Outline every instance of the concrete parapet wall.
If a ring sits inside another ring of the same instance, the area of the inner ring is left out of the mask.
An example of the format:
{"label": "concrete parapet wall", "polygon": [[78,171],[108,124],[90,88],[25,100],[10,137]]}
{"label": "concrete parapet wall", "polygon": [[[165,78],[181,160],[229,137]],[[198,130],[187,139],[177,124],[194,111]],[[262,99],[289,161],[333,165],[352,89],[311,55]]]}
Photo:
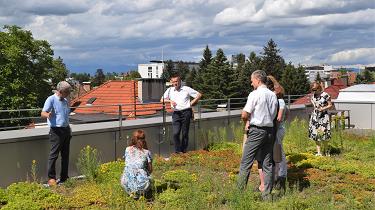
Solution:
{"label": "concrete parapet wall", "polygon": [[[171,117],[167,117],[165,124],[162,117],[156,117],[152,118],[123,121],[121,128],[118,121],[86,124],[72,125],[72,138],[70,148],[70,158],[69,175],[74,176],[78,175],[76,164],[80,150],[87,145],[94,147],[99,151],[101,162],[107,162],[112,161],[123,157],[126,146],[131,137],[132,133],[135,129],[141,129],[145,130],[149,148],[153,154],[157,154],[163,156],[168,156],[174,152],[174,144],[172,138],[172,134]],[[0,132],[0,164],[2,168],[0,171],[0,187],[5,187],[14,182],[23,181],[31,178],[31,170],[32,160],[36,160],[38,180],[45,181],[47,178],[47,164],[50,147],[48,140],[49,128],[38,128],[32,129],[6,131]],[[227,111],[223,112],[202,113],[199,117],[196,113],[195,120],[191,122],[190,129],[190,137],[188,150],[195,150],[204,148],[208,143],[218,140],[209,135],[209,133],[214,134],[220,130],[226,135],[225,140],[232,140],[234,135],[234,127],[240,126],[240,110],[233,110],[229,116]],[[305,119],[308,114],[305,109],[291,109],[290,119],[298,116]],[[57,166],[57,174],[59,174],[60,168],[60,163],[58,159]]]}

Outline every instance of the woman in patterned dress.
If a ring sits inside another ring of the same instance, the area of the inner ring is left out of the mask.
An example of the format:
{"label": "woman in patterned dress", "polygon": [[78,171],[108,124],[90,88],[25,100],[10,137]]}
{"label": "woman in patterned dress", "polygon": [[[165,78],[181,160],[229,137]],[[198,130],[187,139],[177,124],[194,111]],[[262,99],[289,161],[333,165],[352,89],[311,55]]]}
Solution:
{"label": "woman in patterned dress", "polygon": [[133,134],[130,145],[126,148],[125,153],[125,166],[124,171],[121,178],[121,184],[124,188],[127,193],[134,198],[139,198],[139,196],[144,195],[151,189],[151,177],[150,175],[152,171],[152,160],[150,151],[147,148],[147,143],[145,140],[145,134],[143,130],[136,130]]}
{"label": "woman in patterned dress", "polygon": [[329,116],[327,110],[332,107],[331,98],[329,94],[323,91],[322,85],[317,82],[313,82],[311,90],[313,94],[311,100],[311,102],[314,108],[310,118],[309,127],[309,138],[315,141],[317,146],[317,156],[322,156],[321,149],[321,142],[329,140],[331,138],[330,123]]}

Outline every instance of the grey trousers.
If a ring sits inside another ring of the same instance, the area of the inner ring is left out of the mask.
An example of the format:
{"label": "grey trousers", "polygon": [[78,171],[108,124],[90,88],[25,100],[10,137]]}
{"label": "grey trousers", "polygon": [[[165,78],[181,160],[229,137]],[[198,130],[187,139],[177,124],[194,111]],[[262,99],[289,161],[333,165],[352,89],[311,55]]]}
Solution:
{"label": "grey trousers", "polygon": [[250,126],[247,139],[244,146],[240,168],[238,180],[238,187],[241,189],[245,189],[250,175],[250,170],[258,153],[260,152],[260,157],[263,161],[263,165],[262,169],[264,174],[265,188],[263,192],[263,196],[266,196],[270,194],[272,190],[273,180],[273,164],[272,155],[274,139],[273,134],[273,128],[264,127],[262,128],[254,127]]}

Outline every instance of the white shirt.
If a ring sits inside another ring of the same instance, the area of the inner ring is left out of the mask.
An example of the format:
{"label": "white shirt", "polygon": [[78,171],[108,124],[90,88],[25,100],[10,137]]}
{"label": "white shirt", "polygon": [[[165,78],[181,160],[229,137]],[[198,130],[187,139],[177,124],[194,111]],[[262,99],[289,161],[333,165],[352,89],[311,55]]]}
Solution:
{"label": "white shirt", "polygon": [[166,90],[163,96],[164,98],[165,99],[174,101],[177,104],[176,107],[172,107],[174,106],[171,104],[171,108],[176,111],[179,111],[191,108],[190,101],[190,97],[196,98],[198,96],[198,92],[195,90],[187,86],[183,86],[178,90],[176,90],[175,87],[171,87]]}
{"label": "white shirt", "polygon": [[279,110],[283,109],[282,117],[281,122],[278,122],[279,129],[281,127],[284,127],[284,123],[286,115],[287,108],[284,100],[282,99],[278,99],[279,105]]}
{"label": "white shirt", "polygon": [[282,99],[278,99],[279,106],[279,110],[282,109],[283,109],[282,117],[282,121],[281,119],[282,123],[285,119],[286,109],[286,105],[284,100]]}
{"label": "white shirt", "polygon": [[250,114],[250,125],[254,125],[262,127],[273,127],[273,121],[277,114],[277,107],[278,101],[276,95],[271,91],[264,85],[261,85],[255,90],[250,93],[248,97],[247,102],[243,110]]}

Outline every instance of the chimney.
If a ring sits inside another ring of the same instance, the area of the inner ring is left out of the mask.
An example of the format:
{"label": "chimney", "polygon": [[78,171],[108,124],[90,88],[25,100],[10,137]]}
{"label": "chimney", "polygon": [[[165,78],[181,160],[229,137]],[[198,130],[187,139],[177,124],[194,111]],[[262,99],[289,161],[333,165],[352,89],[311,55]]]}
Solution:
{"label": "chimney", "polygon": [[165,90],[165,84],[163,79],[154,78],[154,79],[145,78],[136,79],[138,80],[138,99],[144,103],[153,102],[159,102],[161,97]]}
{"label": "chimney", "polygon": [[83,82],[83,89],[87,92],[91,90],[92,89],[91,86],[91,82]]}

